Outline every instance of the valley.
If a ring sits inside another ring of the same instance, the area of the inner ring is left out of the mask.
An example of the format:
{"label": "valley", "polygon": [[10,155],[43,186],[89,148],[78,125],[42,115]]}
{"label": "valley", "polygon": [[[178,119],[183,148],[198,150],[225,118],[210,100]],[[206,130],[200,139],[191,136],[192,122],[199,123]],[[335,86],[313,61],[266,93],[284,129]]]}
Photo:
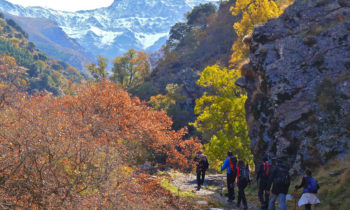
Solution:
{"label": "valley", "polygon": [[[304,205],[297,206],[299,201],[306,201],[308,205],[320,200],[315,207],[322,210],[334,209],[345,210],[349,209],[350,102],[350,2],[346,0],[229,0],[217,2],[194,0],[115,0],[110,6],[91,10],[70,12],[40,7],[25,7],[0,0],[0,209],[9,209],[262,209],[272,208],[277,197],[276,207],[283,209],[304,209]],[[271,196],[264,201],[261,194],[265,191]]]}

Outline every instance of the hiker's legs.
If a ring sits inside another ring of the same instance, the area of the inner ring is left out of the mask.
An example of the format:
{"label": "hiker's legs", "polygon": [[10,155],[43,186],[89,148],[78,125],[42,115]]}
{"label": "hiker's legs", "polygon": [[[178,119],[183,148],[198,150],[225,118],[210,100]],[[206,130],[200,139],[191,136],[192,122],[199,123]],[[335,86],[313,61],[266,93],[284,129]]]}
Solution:
{"label": "hiker's legs", "polygon": [[280,204],[280,210],[286,210],[287,209],[286,202],[286,194],[281,193],[279,194]]}
{"label": "hiker's legs", "polygon": [[241,203],[242,198],[242,194],[243,188],[242,190],[239,184],[238,185],[238,194],[237,207],[239,207]]}
{"label": "hiker's legs", "polygon": [[233,177],[232,180],[232,189],[233,201],[235,198],[235,192],[234,194],[235,190],[234,191],[235,187],[236,176],[234,175],[235,176],[231,176]]}
{"label": "hiker's legs", "polygon": [[[259,189],[258,194],[259,200],[262,206],[267,206],[269,201],[269,193],[267,193],[267,183],[263,182],[260,181],[259,185]],[[264,193],[265,195],[265,200],[264,197]]]}
{"label": "hiker's legs", "polygon": [[199,169],[197,172],[197,188],[199,189],[201,184],[201,180],[200,179],[201,175],[201,171]]}
{"label": "hiker's legs", "polygon": [[267,187],[264,191],[265,193],[265,205],[267,208],[269,201],[270,193],[268,189],[267,191]]}
{"label": "hiker's legs", "polygon": [[233,174],[227,174],[227,183],[228,193],[228,197],[230,200],[234,200],[235,197],[234,192],[234,178]]}
{"label": "hiker's legs", "polygon": [[264,198],[264,194],[263,196],[264,192],[263,184],[261,181],[259,184],[258,197],[261,204],[262,205],[266,204],[265,203]]}
{"label": "hiker's legs", "polygon": [[202,173],[201,185],[205,184],[204,183],[205,177],[205,171],[200,172]]}
{"label": "hiker's legs", "polygon": [[305,206],[305,210],[311,210],[311,204],[306,204]]}
{"label": "hiker's legs", "polygon": [[277,196],[276,194],[272,193],[271,194],[270,200],[268,206],[268,210],[275,210],[275,203]]}
{"label": "hiker's legs", "polygon": [[240,183],[239,186],[239,194],[242,200],[244,207],[247,207],[247,203],[245,195],[245,192],[244,191],[247,186],[248,183],[246,182],[242,183]]}

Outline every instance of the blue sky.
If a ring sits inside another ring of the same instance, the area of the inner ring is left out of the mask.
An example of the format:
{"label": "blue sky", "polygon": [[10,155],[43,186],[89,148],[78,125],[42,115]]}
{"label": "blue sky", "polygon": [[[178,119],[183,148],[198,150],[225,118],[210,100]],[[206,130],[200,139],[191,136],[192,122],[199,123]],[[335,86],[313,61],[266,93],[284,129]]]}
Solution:
{"label": "blue sky", "polygon": [[24,6],[39,6],[51,8],[58,10],[71,11],[83,10],[99,8],[108,6],[112,4],[113,0],[8,0],[6,1]]}

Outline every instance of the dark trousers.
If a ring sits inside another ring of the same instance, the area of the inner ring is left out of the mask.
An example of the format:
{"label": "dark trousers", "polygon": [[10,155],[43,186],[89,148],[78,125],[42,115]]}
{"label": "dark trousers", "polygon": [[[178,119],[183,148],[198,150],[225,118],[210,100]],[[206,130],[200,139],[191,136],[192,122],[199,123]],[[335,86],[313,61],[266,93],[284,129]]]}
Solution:
{"label": "dark trousers", "polygon": [[232,200],[234,200],[235,199],[234,188],[235,177],[234,174],[227,174],[227,182],[228,194],[228,198]]}
{"label": "dark trousers", "polygon": [[246,182],[240,182],[236,185],[238,185],[238,197],[237,206],[240,206],[241,200],[243,203],[244,207],[247,207],[247,203],[244,190],[247,186],[248,183]]}
{"label": "dark trousers", "polygon": [[269,201],[269,195],[271,195],[267,192],[268,190],[268,184],[266,182],[260,181],[259,184],[259,189],[258,194],[259,200],[262,206],[266,206],[267,208]]}
{"label": "dark trousers", "polygon": [[205,170],[198,170],[197,173],[197,183],[199,189],[201,185],[203,185],[205,177]]}
{"label": "dark trousers", "polygon": [[311,210],[311,204],[306,204],[305,206],[305,210]]}

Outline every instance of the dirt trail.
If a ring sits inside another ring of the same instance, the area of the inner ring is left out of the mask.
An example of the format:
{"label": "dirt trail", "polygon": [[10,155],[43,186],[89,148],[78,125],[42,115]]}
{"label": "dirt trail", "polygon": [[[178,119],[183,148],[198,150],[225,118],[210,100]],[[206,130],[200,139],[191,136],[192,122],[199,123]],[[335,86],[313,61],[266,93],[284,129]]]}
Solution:
{"label": "dirt trail", "polygon": [[[176,177],[171,183],[182,191],[192,191],[203,198],[204,202],[207,197],[218,202],[227,207],[223,209],[229,209],[236,210],[236,203],[238,195],[237,194],[237,187],[235,187],[235,192],[236,198],[234,202],[232,203],[227,202],[227,197],[222,195],[222,186],[225,187],[226,185],[226,176],[221,174],[207,175],[205,179],[204,186],[198,191],[195,190],[197,186],[196,181],[196,176],[192,174],[181,174]],[[248,210],[260,210],[255,206],[248,204]],[[241,208],[237,209],[243,209],[243,205],[241,202]]]}

